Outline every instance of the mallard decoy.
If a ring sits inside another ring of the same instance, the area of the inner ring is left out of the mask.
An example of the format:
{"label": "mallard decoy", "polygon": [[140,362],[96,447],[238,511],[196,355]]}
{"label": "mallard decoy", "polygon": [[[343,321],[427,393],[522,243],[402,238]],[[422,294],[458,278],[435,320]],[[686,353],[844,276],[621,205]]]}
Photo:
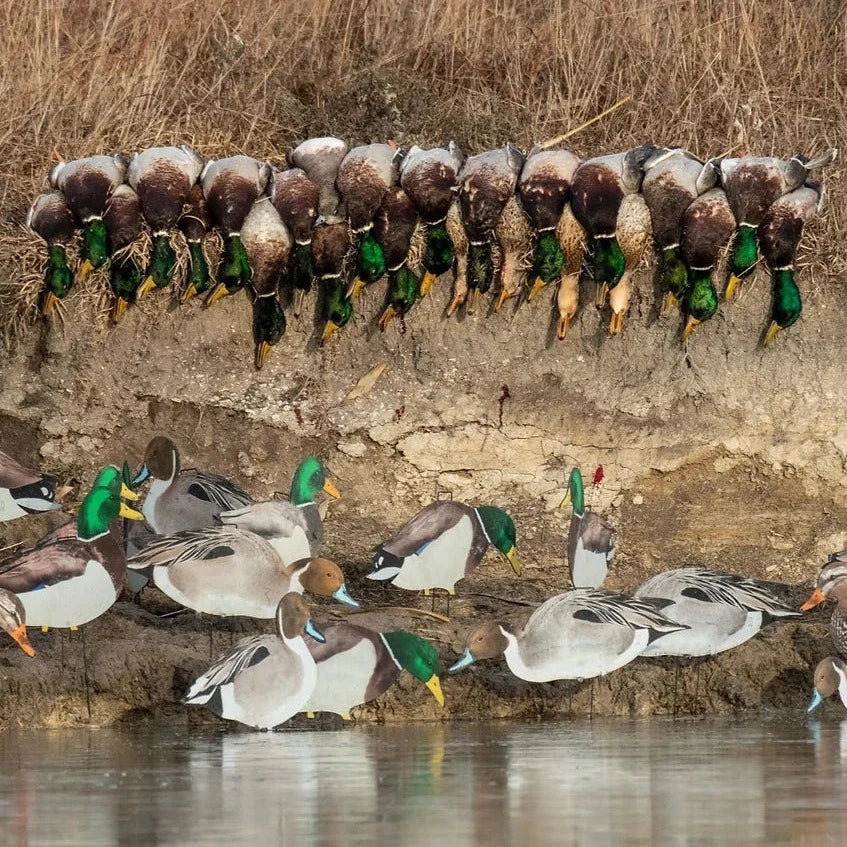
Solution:
{"label": "mallard decoy", "polygon": [[599,588],[605,580],[615,549],[613,538],[614,529],[594,512],[586,509],[584,499],[584,489],[580,469],[575,467],[570,473],[567,493],[561,504],[562,508],[572,504],[572,514],[568,537],[567,551],[571,580],[574,588]]}
{"label": "mallard decoy", "polygon": [[17,595],[5,589],[0,589],[0,629],[8,633],[26,654],[31,657],[35,655],[35,651],[29,641],[27,636],[24,607]]}
{"label": "mallard decoy", "polygon": [[714,315],[719,304],[712,277],[720,252],[733,233],[736,222],[724,191],[720,188],[713,188],[696,198],[684,211],[681,248],[688,272],[688,284],[681,302],[686,319],[683,335],[687,339],[696,326]]}
{"label": "mallard decoy", "polygon": [[372,230],[375,218],[386,192],[398,182],[398,170],[402,152],[388,144],[379,143],[355,147],[349,151],[339,166],[336,182],[336,186],[346,206],[347,215],[355,241],[355,278],[347,293],[348,299],[355,300],[364,286],[377,281],[386,273],[386,267],[384,253]]}
{"label": "mallard decoy", "polygon": [[454,248],[455,260],[455,273],[453,297],[447,311],[447,315],[451,316],[459,306],[465,303],[468,295],[468,238],[462,222],[461,211],[458,201],[454,201],[448,209],[445,225]]}
{"label": "mallard decoy", "polygon": [[455,583],[475,569],[491,544],[507,557],[515,573],[521,576],[521,568],[516,549],[516,530],[512,519],[504,510],[491,506],[474,507],[454,501],[438,501],[425,506],[395,534],[376,548],[373,558],[373,569],[368,578],[374,580],[390,580],[395,586],[408,590],[424,590],[427,594],[431,588],[443,588],[451,594],[455,593]]}
{"label": "mallard decoy", "polygon": [[145,278],[136,293],[136,299],[142,299],[155,288],[165,288],[171,283],[177,264],[177,256],[171,241],[171,233],[176,227],[193,186],[203,170],[203,161],[189,146],[176,147],[154,147],[136,153],[130,161],[127,173],[127,181],[138,194],[143,215],[151,230],[153,240],[152,251]]}
{"label": "mallard decoy", "polygon": [[208,161],[199,177],[211,218],[223,231],[224,247],[218,271],[218,281],[205,301],[209,307],[218,300],[241,289],[251,281],[252,273],[247,254],[240,237],[241,229],[256,200],[265,192],[271,172],[270,165],[243,154],[221,159]]}
{"label": "mallard decoy", "polygon": [[76,225],[76,221],[61,192],[53,191],[41,194],[37,197],[29,210],[26,223],[28,227],[45,241],[48,247],[48,256],[40,307],[42,314],[46,316],[50,314],[56,302],[66,296],[72,287],[74,279],[67,263],[67,248],[73,242]]}
{"label": "mallard decoy", "polygon": [[643,165],[656,151],[655,145],[647,143],[623,153],[610,154],[585,160],[576,168],[571,183],[571,207],[576,218],[592,241],[591,267],[595,285],[595,305],[600,308],[604,307],[609,290],[618,285],[627,267],[627,261],[618,238],[619,228],[629,233],[633,228],[627,216],[643,214],[644,207],[637,203],[623,207],[624,198],[639,193],[643,177]]}
{"label": "mallard decoy", "polygon": [[318,187],[310,180],[305,171],[298,167],[282,171],[273,170],[269,184],[268,193],[278,213],[294,239],[294,243],[288,267],[288,280],[294,292],[294,314],[299,317],[305,296],[311,288],[314,269],[312,246],[312,229],[318,213],[320,197]]}
{"label": "mallard decoy", "polygon": [[419,294],[421,282],[418,276],[407,264],[409,249],[418,221],[418,211],[411,199],[400,186],[389,188],[384,197],[374,223],[374,236],[382,249],[386,264],[388,277],[388,303],[378,322],[382,331],[395,316],[404,316],[415,303]]}
{"label": "mallard decoy", "polygon": [[112,322],[119,323],[129,303],[135,299],[137,291],[141,283],[141,270],[128,249],[142,234],[142,216],[139,198],[135,191],[127,184],[120,184],[115,190],[109,199],[103,218],[103,222],[107,232],[107,240],[110,259],[110,284],[115,300],[111,315]]}
{"label": "mallard decoy", "polygon": [[273,346],[279,342],[285,332],[286,320],[278,296],[278,284],[288,262],[292,241],[290,233],[270,198],[266,196],[256,201],[241,228],[241,239],[252,271],[250,285],[253,298],[253,334],[256,347],[254,363],[257,370],[262,368]]}
{"label": "mallard decoy", "polygon": [[179,301],[182,305],[195,296],[206,293],[211,284],[211,275],[204,247],[204,241],[212,226],[211,217],[208,210],[202,187],[199,183],[195,183],[191,188],[177,224],[187,243],[189,252],[189,266],[187,283]]}
{"label": "mallard decoy", "polygon": [[326,320],[321,339],[323,345],[337,330],[348,322],[352,315],[352,304],[346,293],[346,285],[343,278],[345,260],[351,245],[349,229],[345,220],[337,217],[328,219],[319,219],[313,232],[312,247],[316,275],[324,289],[324,308]]}
{"label": "mallard decoy", "polygon": [[224,654],[202,675],[194,682],[181,701],[189,705],[203,705],[218,716],[259,729],[268,730],[284,722],[301,710],[312,693],[317,680],[317,669],[302,634],[321,642],[325,638],[311,621],[309,606],[301,595],[289,592],[279,601],[274,614],[276,634],[245,637]]}
{"label": "mallard decoy", "polygon": [[699,196],[715,186],[718,178],[718,161],[713,159],[704,163],[681,148],[664,148],[657,151],[644,164],[644,175],[641,192],[650,211],[652,222],[653,244],[661,260],[661,282],[664,293],[662,313],[670,311],[677,301],[681,301],[688,287],[688,271],[682,256],[681,245],[684,214],[689,205]]}
{"label": "mallard decoy", "polygon": [[341,200],[336,184],[336,180],[340,166],[348,152],[348,146],[344,141],[333,137],[320,137],[306,140],[287,153],[287,159],[290,166],[304,171],[311,182],[317,186],[319,191],[319,214],[325,218],[332,218],[340,214],[339,208]]}
{"label": "mallard decoy", "polygon": [[660,642],[670,634],[685,630],[685,626],[668,618],[650,603],[625,595],[600,589],[576,589],[551,598],[535,610],[523,628],[518,628],[496,621],[486,622],[471,633],[462,657],[448,671],[455,672],[479,660],[504,654],[509,669],[518,678],[532,682],[544,682],[561,679],[586,679],[606,674],[625,665],[646,651],[651,644]]}
{"label": "mallard decoy", "polygon": [[559,317],[557,323],[557,337],[561,340],[566,338],[570,323],[577,311],[579,298],[579,279],[586,248],[586,235],[584,229],[576,219],[569,203],[563,211],[556,228],[556,237],[564,256],[564,263],[556,297],[556,301]]}
{"label": "mallard decoy", "polygon": [[847,658],[847,550],[831,555],[828,562],[820,569],[815,590],[808,600],[801,607],[801,611],[808,611],[829,598],[836,600],[837,605],[831,617],[829,628],[831,641],[836,650],[842,657]]}
{"label": "mallard decoy", "polygon": [[[80,258],[84,261],[78,273],[79,281],[84,280],[90,271],[103,265],[108,258],[106,230],[102,220],[108,199],[113,192],[124,180],[127,168],[127,160],[122,156],[97,155],[68,162],[60,161],[51,168],[48,179],[52,188],[58,188],[63,194],[67,205],[83,230],[83,241]],[[56,298],[51,299],[48,293],[43,309],[45,314],[49,314]]]}
{"label": "mallard decoy", "polygon": [[764,215],[758,229],[758,239],[761,251],[772,277],[773,287],[773,299],[770,324],[765,337],[765,345],[772,343],[778,332],[794,324],[802,313],[802,300],[795,278],[794,261],[805,224],[821,211],[824,193],[823,184],[813,180],[807,180],[806,184],[775,200]]}
{"label": "mallard decoy", "polygon": [[407,631],[380,632],[345,622],[333,622],[320,627],[326,641],[318,643],[310,642],[308,647],[317,668],[317,683],[303,710],[311,717],[318,712],[333,712],[350,721],[350,710],[357,705],[371,701],[385,692],[398,680],[403,669],[425,684],[440,705],[445,705],[438,674],[440,662],[437,650],[427,641]]}
{"label": "mallard decoy", "polygon": [[215,519],[223,525],[233,526],[253,532],[268,540],[285,562],[291,562],[310,557],[316,557],[323,542],[324,533],[319,509],[315,501],[318,494],[322,491],[334,498],[341,498],[337,488],[327,477],[323,463],[316,456],[307,456],[299,465],[292,479],[289,501],[275,500],[251,504],[239,509],[222,512]]}
{"label": "mallard decoy", "polygon": [[152,481],[142,507],[144,517],[149,526],[159,535],[171,535],[180,531],[215,526],[219,512],[235,509],[253,502],[249,494],[230,481],[219,475],[191,468],[181,469],[179,450],[168,437],[156,436],[148,443],[143,464],[130,485],[134,489],[151,476]]}
{"label": "mallard decoy", "polygon": [[781,602],[766,584],[734,574],[715,571],[700,567],[686,567],[659,573],[638,588],[633,596],[646,600],[660,601],[663,616],[687,626],[685,630],[676,633],[645,649],[645,656],[685,656],[690,657],[714,655],[737,646],[752,638],[761,628],[777,618],[796,617],[800,614]]}
{"label": "mallard decoy", "polygon": [[506,300],[517,295],[520,291],[524,278],[529,270],[532,251],[532,232],[529,219],[525,213],[518,195],[512,195],[507,202],[494,231],[494,238],[499,248],[500,261],[499,266],[500,292],[494,309],[498,312]]}
{"label": "mallard decoy", "polygon": [[58,480],[54,477],[22,466],[10,456],[0,451],[0,522],[9,521],[30,514],[61,509],[61,505],[55,501]]}
{"label": "mallard decoy", "polygon": [[528,299],[532,300],[544,286],[559,280],[565,269],[565,253],[557,236],[557,228],[570,199],[571,181],[580,161],[579,157],[567,150],[547,150],[533,147],[526,159],[517,186],[522,205],[531,222],[535,234],[533,254],[533,283]]}
{"label": "mallard decoy", "polygon": [[[467,269],[468,298],[466,307],[469,314],[473,314],[477,307],[480,293],[487,293],[493,280],[494,269],[491,252],[491,240],[498,222],[509,199],[514,196],[518,178],[524,163],[523,152],[510,142],[505,147],[471,156],[464,163],[459,176],[459,190],[458,195],[462,221],[467,237],[468,246]],[[452,313],[458,306],[456,299],[459,295],[458,290],[448,313]]]}
{"label": "mallard decoy", "polygon": [[447,148],[422,149],[416,145],[409,149],[400,164],[400,184],[411,199],[425,224],[426,240],[422,263],[424,274],[420,284],[420,296],[426,296],[437,277],[446,272],[454,265],[455,249],[446,224],[447,213],[458,189],[458,175],[464,160],[464,155],[456,142],[450,141]]}
{"label": "mallard decoy", "polygon": [[120,473],[116,468],[109,467],[102,470],[81,505],[75,528],[73,522],[47,535],[9,562],[0,566],[0,587],[16,594],[24,606],[28,626],[75,628],[97,618],[111,607],[120,595],[126,582],[126,561],[117,526],[113,523],[119,517],[140,521],[144,516],[126,505],[122,498],[133,500],[137,496],[122,483]]}
{"label": "mallard decoy", "polygon": [[831,656],[824,659],[817,665],[814,676],[814,687],[812,699],[807,709],[808,714],[814,711],[824,700],[837,692],[843,705],[847,708],[847,662],[841,657]]}
{"label": "mallard decoy", "polygon": [[753,270],[757,261],[757,230],[765,214],[774,201],[804,184],[812,171],[828,166],[834,161],[837,155],[837,149],[833,148],[818,158],[810,160],[798,153],[787,161],[773,157],[747,157],[723,159],[721,163],[721,183],[737,223],[736,236],[729,262],[729,276],[724,296],[726,300],[733,299],[738,283]]}

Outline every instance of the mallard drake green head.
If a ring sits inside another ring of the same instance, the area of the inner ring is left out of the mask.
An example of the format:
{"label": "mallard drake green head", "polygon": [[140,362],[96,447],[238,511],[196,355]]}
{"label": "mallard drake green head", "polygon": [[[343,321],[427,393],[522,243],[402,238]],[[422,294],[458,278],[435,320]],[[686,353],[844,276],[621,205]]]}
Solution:
{"label": "mallard drake green head", "polygon": [[373,223],[386,192],[398,182],[399,166],[403,153],[388,144],[379,143],[356,147],[350,150],[339,166],[336,185],[346,206],[347,214],[355,241],[355,279],[346,293],[354,301],[364,286],[380,279],[386,272],[385,259],[382,248],[372,231]]}
{"label": "mallard drake green head", "polygon": [[712,274],[720,253],[734,231],[736,222],[723,189],[712,188],[695,199],[684,212],[681,248],[688,272],[688,285],[682,300],[683,310],[687,317],[683,334],[686,339],[696,326],[713,316],[717,308],[718,300],[712,279]]}
{"label": "mallard drake green head", "polygon": [[314,502],[318,494],[322,491],[337,499],[341,496],[337,488],[326,476],[326,470],[320,459],[314,456],[307,456],[299,465],[292,479],[290,491],[290,501],[296,506],[303,506]]}
{"label": "mallard drake green head", "polygon": [[319,190],[319,214],[325,218],[331,218],[339,214],[340,197],[335,184],[340,164],[348,153],[348,145],[340,139],[332,137],[320,137],[306,140],[295,148],[287,152],[287,159],[290,167],[302,169]]}
{"label": "mallard drake green head", "polygon": [[252,272],[250,285],[253,297],[253,330],[256,349],[254,362],[257,369],[262,368],[272,347],[281,339],[286,327],[285,316],[278,298],[278,284],[288,262],[292,240],[289,231],[269,197],[265,196],[256,201],[243,223],[241,230],[241,238]]}
{"label": "mallard drake green head", "polygon": [[758,259],[757,240],[757,230],[765,214],[774,201],[783,195],[803,185],[811,172],[830,165],[837,157],[837,149],[833,148],[818,158],[809,160],[801,154],[797,154],[787,161],[773,157],[748,157],[725,159],[721,160],[721,183],[737,222],[736,238],[730,259],[730,274],[725,292],[725,299],[732,299],[740,281],[753,270]]}
{"label": "mallard drake green head", "polygon": [[510,141],[505,147],[484,152],[470,157],[465,161],[459,176],[459,191],[458,196],[462,219],[468,242],[467,276],[468,292],[467,308],[469,313],[473,313],[477,306],[480,293],[487,293],[493,281],[494,268],[491,253],[491,238],[506,205],[515,192],[518,179],[524,163],[524,153]]}
{"label": "mallard drake green head", "polygon": [[440,659],[437,651],[431,643],[410,632],[402,630],[383,632],[384,638],[395,659],[403,669],[410,673],[414,677],[425,684],[440,705],[445,705],[438,675],[440,671]]}
{"label": "mallard drake green head", "polygon": [[502,509],[492,506],[479,506],[476,510],[485,533],[490,543],[508,559],[516,575],[520,576],[522,571],[516,548],[516,530],[512,518]]}
{"label": "mallard drake green head", "polygon": [[343,279],[344,262],[351,245],[349,229],[345,220],[337,217],[328,219],[319,218],[313,232],[312,247],[316,276],[321,282],[324,292],[324,309],[326,321],[320,343],[325,343],[337,330],[348,322],[353,312],[352,303],[346,295],[346,285]]}
{"label": "mallard drake green head", "polygon": [[208,307],[218,300],[241,289],[250,282],[252,274],[249,261],[240,236],[241,229],[256,200],[264,193],[271,173],[270,165],[260,162],[251,156],[238,155],[227,158],[209,161],[199,176],[211,218],[223,230],[224,247],[218,271],[218,282],[205,301]]}
{"label": "mallard drake green head", "polygon": [[821,661],[816,667],[814,677],[814,686],[812,699],[807,709],[808,714],[813,711],[827,698],[838,692],[843,704],[847,708],[847,663],[840,656],[829,656]]}
{"label": "mallard drake green head", "polygon": [[534,147],[526,158],[517,186],[522,205],[532,224],[535,234],[535,241],[533,253],[533,283],[528,299],[532,300],[544,286],[560,280],[565,262],[565,255],[556,236],[557,227],[570,197],[571,181],[580,161],[579,157],[567,150],[548,150]]}
{"label": "mallard drake green head", "polygon": [[793,324],[799,318],[802,311],[802,300],[795,278],[794,261],[805,224],[820,212],[825,190],[820,182],[809,179],[806,184],[778,198],[766,212],[759,226],[758,237],[763,256],[772,276],[773,288],[773,299],[771,323],[765,337],[765,345],[770,344],[781,330]]}
{"label": "mallard drake green head", "polygon": [[400,184],[412,200],[426,227],[426,243],[422,262],[424,274],[420,287],[420,296],[426,296],[436,278],[451,269],[455,256],[454,246],[446,226],[447,213],[458,189],[458,175],[464,160],[464,155],[457,144],[451,140],[446,148],[423,149],[414,145],[405,155],[400,165]]}
{"label": "mallard drake green head", "polygon": [[119,323],[129,303],[133,301],[141,281],[141,271],[134,258],[129,252],[131,245],[140,237],[142,230],[142,217],[139,199],[135,191],[126,183],[117,187],[109,200],[102,220],[107,232],[108,249],[110,256],[110,286],[115,297],[115,302],[111,314],[112,322]]}
{"label": "mallard drake green head", "polygon": [[379,320],[379,326],[383,330],[396,315],[405,315],[414,304],[420,291],[420,281],[416,274],[406,265],[412,238],[418,222],[418,212],[410,197],[400,186],[394,186],[386,192],[375,220],[374,235],[383,252],[388,271],[388,293],[389,303]]}
{"label": "mallard drake green head", "polygon": [[294,291],[294,315],[299,316],[305,296],[311,288],[314,271],[312,247],[312,229],[318,213],[319,201],[319,189],[299,167],[282,171],[273,171],[269,182],[268,193],[281,218],[290,231],[294,242],[288,265],[288,280]]}
{"label": "mallard drake green head", "polygon": [[49,317],[56,302],[68,294],[73,284],[74,279],[67,263],[67,246],[72,242],[76,226],[74,217],[67,205],[64,196],[59,192],[47,192],[37,197],[30,208],[27,218],[27,225],[48,244],[48,257],[43,289],[41,297],[41,313]]}
{"label": "mallard drake green head", "polygon": [[203,193],[202,186],[196,182],[190,190],[181,216],[178,221],[178,226],[187,243],[189,251],[189,272],[186,286],[180,298],[182,304],[197,295],[205,293],[210,288],[211,278],[208,262],[204,250],[204,240],[212,225],[211,219]]}
{"label": "mallard drake green head", "polygon": [[24,605],[14,593],[5,589],[0,589],[0,629],[8,633],[27,655],[31,657],[35,656],[35,651],[28,640],[26,628]]}
{"label": "mallard drake green head", "polygon": [[625,196],[637,193],[640,189],[643,177],[643,165],[656,151],[656,145],[647,143],[626,152],[600,156],[583,161],[575,171],[571,184],[571,206],[575,216],[591,239],[591,265],[596,288],[595,304],[600,308],[604,306],[608,290],[618,284],[626,268],[626,259],[618,243],[617,234],[619,212]]}
{"label": "mallard drake green head", "polygon": [[162,288],[170,285],[177,263],[176,254],[171,243],[171,231],[176,227],[192,187],[196,183],[203,168],[203,160],[189,147],[168,147],[150,148],[136,153],[130,161],[127,173],[127,181],[138,194],[143,215],[151,230],[153,238],[153,245],[151,257],[144,280],[136,293],[137,299],[141,299],[155,288]]}

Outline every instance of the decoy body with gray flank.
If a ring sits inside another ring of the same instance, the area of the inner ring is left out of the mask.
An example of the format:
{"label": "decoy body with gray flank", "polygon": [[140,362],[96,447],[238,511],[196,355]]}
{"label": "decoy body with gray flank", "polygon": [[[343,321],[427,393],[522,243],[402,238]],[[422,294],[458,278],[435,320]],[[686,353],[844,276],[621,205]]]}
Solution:
{"label": "decoy body with gray flank", "polygon": [[801,607],[802,611],[808,611],[828,599],[833,598],[837,604],[830,620],[830,636],[836,651],[847,660],[847,550],[831,555],[829,561],[821,569],[818,576],[816,588],[810,597]]}
{"label": "decoy body with gray flank", "polygon": [[814,676],[814,687],[812,699],[806,711],[810,713],[815,710],[824,700],[837,692],[843,705],[847,708],[847,663],[843,658],[836,656],[831,656],[824,659],[817,665]]}
{"label": "decoy body with gray flank", "polygon": [[257,534],[266,539],[286,563],[317,556],[323,541],[324,534],[321,517],[315,498],[322,491],[335,498],[340,498],[340,493],[336,487],[327,477],[323,464],[317,457],[307,456],[299,465],[292,479],[290,491],[290,501],[276,500],[250,504],[240,509],[223,512],[215,518],[222,525],[237,527]]}
{"label": "decoy body with gray flank", "polygon": [[134,489],[149,477],[152,481],[142,507],[144,518],[152,529],[159,535],[171,535],[180,531],[216,526],[216,517],[220,512],[239,508],[254,502],[249,494],[222,476],[190,468],[182,469],[178,449],[170,439],[164,436],[155,436],[147,445],[144,462],[132,483]]}
{"label": "decoy body with gray flank", "polygon": [[118,516],[141,521],[142,515],[125,504],[122,498],[134,499],[135,495],[122,483],[120,473],[116,468],[107,467],[100,472],[92,488],[83,500],[77,520],[63,526],[46,536],[0,568],[0,587],[15,593],[23,604],[27,624],[31,626],[71,628],[80,626],[98,617],[110,608],[120,595],[126,582],[126,561],[116,522]]}
{"label": "decoy body with gray flank", "polygon": [[596,514],[585,507],[583,482],[580,470],[574,467],[570,474],[567,492],[562,502],[562,508],[571,503],[573,509],[569,529],[567,551],[571,580],[574,588],[599,588],[606,578],[610,563],[614,555],[613,528]]}
{"label": "decoy body with gray flank", "polygon": [[67,250],[74,240],[77,223],[60,191],[44,192],[36,198],[29,210],[26,225],[47,243],[48,255],[43,288],[41,310],[44,315],[49,314],[56,301],[64,298],[73,286],[74,276],[68,265]]}
{"label": "decoy body with gray flank", "polygon": [[6,589],[0,589],[0,628],[7,633],[29,657],[35,656],[35,651],[27,638],[25,610],[23,604],[16,594]]}
{"label": "decoy body with gray flank", "polygon": [[58,481],[55,477],[24,467],[9,455],[0,451],[0,521],[9,521],[30,514],[61,509],[61,505],[55,501],[56,491]]}
{"label": "decoy body with gray flank", "polygon": [[303,709],[316,684],[317,671],[304,636],[321,642],[324,637],[311,621],[309,606],[301,595],[293,592],[286,594],[278,604],[274,614],[276,634],[253,636],[243,639],[223,655],[192,684],[182,702],[189,705],[203,705],[222,718],[239,722],[257,729],[268,730],[282,723]]}
{"label": "decoy body with gray flank", "polygon": [[440,705],[445,705],[439,679],[439,659],[437,651],[429,642],[412,633],[404,631],[377,632],[368,628],[344,622],[335,622],[320,626],[326,642],[309,642],[308,647],[317,667],[317,683],[303,710],[311,715],[317,712],[332,712],[350,720],[350,711],[353,707],[374,699],[389,689],[397,680],[404,669],[425,684]]}
{"label": "decoy body with gray flank", "polygon": [[107,242],[110,259],[109,266],[110,286],[115,299],[111,314],[112,322],[119,323],[128,305],[135,300],[138,289],[142,281],[142,272],[130,252],[131,245],[141,237],[143,222],[140,201],[136,192],[125,183],[118,186],[110,197],[103,219],[107,234]]}
{"label": "decoy body with gray flank", "polygon": [[646,647],[645,656],[682,656],[691,657],[715,655],[744,643],[775,619],[800,616],[798,612],[783,603],[766,584],[734,574],[714,571],[700,567],[687,567],[659,573],[638,588],[634,596],[660,603],[663,614],[670,619],[686,625],[685,629]]}
{"label": "decoy body with gray flank", "polygon": [[688,627],[664,616],[653,603],[602,589],[577,589],[549,599],[535,610],[522,629],[494,621],[483,624],[469,635],[463,657],[448,670],[455,672],[481,659],[504,655],[510,671],[519,678],[531,682],[545,682],[560,679],[586,679],[606,674],[625,665],[644,652],[648,646]]}
{"label": "decoy body with gray flank", "polygon": [[511,518],[504,510],[491,506],[474,507],[454,501],[438,501],[427,505],[393,536],[378,546],[373,557],[373,569],[368,578],[374,580],[390,580],[395,586],[409,590],[426,590],[441,588],[454,594],[456,582],[476,568],[488,547],[492,544],[506,556],[516,574],[521,575],[521,568],[516,549],[516,530]]}
{"label": "decoy body with gray flank", "polygon": [[178,222],[178,226],[188,246],[189,254],[189,262],[188,279],[179,300],[183,304],[194,297],[207,292],[211,284],[211,275],[204,247],[204,241],[212,226],[212,222],[201,185],[197,182],[190,190]]}

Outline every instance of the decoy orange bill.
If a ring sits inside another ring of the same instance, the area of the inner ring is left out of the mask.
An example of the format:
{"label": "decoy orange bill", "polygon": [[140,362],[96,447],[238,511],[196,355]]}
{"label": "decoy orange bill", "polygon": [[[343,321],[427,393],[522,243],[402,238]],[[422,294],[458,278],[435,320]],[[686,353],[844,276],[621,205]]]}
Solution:
{"label": "decoy orange bill", "polygon": [[9,633],[12,638],[19,644],[21,648],[28,656],[32,657],[36,655],[36,652],[29,642],[25,625],[21,625]]}
{"label": "decoy orange bill", "polygon": [[801,611],[808,611],[827,599],[825,594],[817,587],[810,597],[801,607]]}

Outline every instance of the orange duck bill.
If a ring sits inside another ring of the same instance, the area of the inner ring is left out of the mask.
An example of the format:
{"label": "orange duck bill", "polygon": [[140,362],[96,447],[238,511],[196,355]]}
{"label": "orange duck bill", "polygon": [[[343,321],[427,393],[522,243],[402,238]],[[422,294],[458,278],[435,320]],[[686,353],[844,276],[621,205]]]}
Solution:
{"label": "orange duck bill", "polygon": [[827,599],[825,594],[817,587],[808,600],[802,605],[801,610],[804,611],[808,611]]}

